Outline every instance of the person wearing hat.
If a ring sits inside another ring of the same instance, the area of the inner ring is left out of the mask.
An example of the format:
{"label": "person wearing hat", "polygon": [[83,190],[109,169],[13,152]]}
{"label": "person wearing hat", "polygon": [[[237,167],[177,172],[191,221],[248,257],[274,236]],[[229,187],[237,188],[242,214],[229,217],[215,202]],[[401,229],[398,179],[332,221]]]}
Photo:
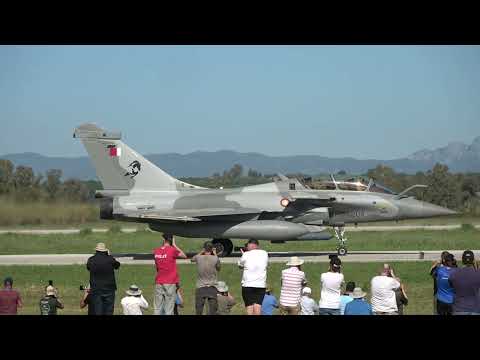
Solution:
{"label": "person wearing hat", "polygon": [[372,306],[365,300],[366,294],[361,287],[356,287],[350,295],[353,299],[352,301],[346,304],[345,309],[344,315],[373,315]]}
{"label": "person wearing hat", "polygon": [[143,315],[142,309],[148,309],[148,303],[143,296],[141,290],[135,285],[131,285],[126,292],[127,296],[121,300],[121,305],[123,309],[123,315]]}
{"label": "person wearing hat", "polygon": [[480,315],[480,270],[476,269],[474,254],[470,249],[463,252],[462,261],[464,267],[455,269],[450,275],[448,281],[453,288],[455,293],[452,309],[454,315]]}
{"label": "person wearing hat", "polygon": [[301,303],[301,310],[300,315],[314,315],[318,313],[319,308],[314,299],[311,298],[312,291],[310,287],[304,287],[302,290],[302,295],[300,305]]}
{"label": "person wearing hat", "polygon": [[340,315],[340,304],[341,288],[344,282],[344,276],[341,272],[341,260],[336,256],[331,258],[330,263],[329,271],[321,274],[321,295],[319,303],[319,315]]}
{"label": "person wearing hat", "polygon": [[57,295],[57,291],[53,285],[48,285],[46,288],[46,293],[44,297],[39,301],[40,313],[42,315],[57,315],[57,309],[63,309],[64,305],[58,300]]}
{"label": "person wearing hat", "polygon": [[13,289],[13,280],[10,276],[4,279],[4,287],[0,291],[0,315],[16,315],[19,308],[23,306],[19,291]]}
{"label": "person wearing hat", "polygon": [[281,281],[281,290],[279,302],[280,302],[280,311],[282,315],[298,315],[300,311],[300,302],[302,294],[302,287],[307,284],[305,273],[301,270],[301,266],[305,261],[296,256],[292,256],[286,264],[289,268],[282,270]]}
{"label": "person wearing hat", "polygon": [[88,259],[86,266],[90,273],[90,281],[92,301],[94,309],[95,315],[113,315],[115,299],[115,293],[117,289],[114,271],[120,268],[120,263],[112,256],[110,254],[104,243],[98,243],[95,249],[96,253]]}
{"label": "person wearing hat", "polygon": [[236,304],[234,297],[229,293],[229,289],[227,285],[224,281],[218,281],[216,284],[216,288],[218,292],[217,297],[217,301],[218,305],[217,310],[217,315],[229,315],[232,307]]}
{"label": "person wearing hat", "polygon": [[241,250],[242,256],[238,262],[238,266],[243,269],[242,284],[242,296],[246,309],[248,315],[261,315],[261,309],[265,293],[266,287],[268,260],[268,253],[264,250],[260,249],[258,240],[254,239],[250,239],[247,244],[247,251]]}

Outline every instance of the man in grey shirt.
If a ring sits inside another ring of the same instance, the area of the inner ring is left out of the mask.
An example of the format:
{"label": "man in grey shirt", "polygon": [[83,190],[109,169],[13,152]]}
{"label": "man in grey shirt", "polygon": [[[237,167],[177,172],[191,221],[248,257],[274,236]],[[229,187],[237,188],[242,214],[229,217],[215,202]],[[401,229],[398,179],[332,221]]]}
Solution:
{"label": "man in grey shirt", "polygon": [[197,264],[197,277],[195,297],[195,303],[196,315],[202,315],[205,301],[208,301],[208,315],[215,315],[218,307],[216,283],[217,285],[217,275],[220,268],[220,261],[211,242],[206,242],[202,251],[191,259],[192,262]]}

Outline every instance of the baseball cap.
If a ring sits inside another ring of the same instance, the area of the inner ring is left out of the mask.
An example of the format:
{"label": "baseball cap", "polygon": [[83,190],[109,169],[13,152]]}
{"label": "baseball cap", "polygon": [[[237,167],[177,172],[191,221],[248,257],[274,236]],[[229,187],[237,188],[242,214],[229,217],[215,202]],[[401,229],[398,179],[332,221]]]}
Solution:
{"label": "baseball cap", "polygon": [[471,250],[467,250],[463,252],[462,258],[462,262],[465,264],[472,264],[474,261],[474,254]]}
{"label": "baseball cap", "polygon": [[48,296],[52,296],[56,295],[56,291],[54,287],[50,285],[46,287],[46,295]]}
{"label": "baseball cap", "polygon": [[450,253],[446,254],[444,257],[444,261],[447,262],[453,262],[454,260],[454,255]]}
{"label": "baseball cap", "polygon": [[248,244],[254,244],[259,245],[259,244],[258,240],[254,239],[249,239],[247,243]]}
{"label": "baseball cap", "polygon": [[303,294],[311,294],[312,292],[311,288],[309,287],[304,287],[302,291]]}

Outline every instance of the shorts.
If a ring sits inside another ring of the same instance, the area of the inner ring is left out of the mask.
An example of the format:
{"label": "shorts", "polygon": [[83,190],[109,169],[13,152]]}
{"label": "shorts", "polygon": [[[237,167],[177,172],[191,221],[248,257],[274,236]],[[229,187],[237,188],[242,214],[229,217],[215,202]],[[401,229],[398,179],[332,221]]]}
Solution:
{"label": "shorts", "polygon": [[301,309],[300,305],[294,306],[285,306],[280,304],[279,308],[280,310],[281,315],[299,315]]}
{"label": "shorts", "polygon": [[242,297],[246,307],[250,306],[255,304],[262,305],[266,290],[265,288],[246,287],[242,287]]}
{"label": "shorts", "polygon": [[453,310],[452,308],[452,304],[445,303],[437,299],[437,305],[436,307],[438,316],[439,315],[452,315]]}

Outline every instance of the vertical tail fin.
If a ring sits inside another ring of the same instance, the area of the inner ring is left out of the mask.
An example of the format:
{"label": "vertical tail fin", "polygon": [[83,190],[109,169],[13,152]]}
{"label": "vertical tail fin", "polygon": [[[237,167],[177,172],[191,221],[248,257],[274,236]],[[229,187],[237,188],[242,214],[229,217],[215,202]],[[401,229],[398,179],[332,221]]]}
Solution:
{"label": "vertical tail fin", "polygon": [[97,175],[105,190],[151,191],[161,191],[184,190],[195,188],[202,188],[181,181],[169,175],[129,147],[121,141],[121,133],[117,132],[110,132],[100,128],[93,124],[82,124],[75,129],[72,137],[81,139],[96,170]]}

